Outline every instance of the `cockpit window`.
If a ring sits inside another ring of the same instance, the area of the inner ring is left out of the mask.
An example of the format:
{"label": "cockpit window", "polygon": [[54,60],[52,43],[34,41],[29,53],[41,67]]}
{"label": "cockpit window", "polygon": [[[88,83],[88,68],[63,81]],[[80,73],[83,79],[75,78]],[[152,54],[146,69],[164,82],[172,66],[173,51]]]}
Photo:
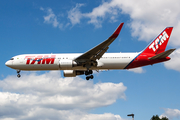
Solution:
{"label": "cockpit window", "polygon": [[12,60],[14,60],[14,58],[9,59]]}

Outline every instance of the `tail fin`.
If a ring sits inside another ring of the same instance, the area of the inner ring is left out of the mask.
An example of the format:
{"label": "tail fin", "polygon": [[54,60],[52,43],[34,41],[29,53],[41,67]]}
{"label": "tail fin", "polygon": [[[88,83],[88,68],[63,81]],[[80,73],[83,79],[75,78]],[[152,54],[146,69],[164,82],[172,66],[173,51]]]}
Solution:
{"label": "tail fin", "polygon": [[160,35],[146,48],[145,49],[142,53],[157,54],[164,52],[165,50],[170,37],[173,27],[168,27],[163,31],[162,31]]}

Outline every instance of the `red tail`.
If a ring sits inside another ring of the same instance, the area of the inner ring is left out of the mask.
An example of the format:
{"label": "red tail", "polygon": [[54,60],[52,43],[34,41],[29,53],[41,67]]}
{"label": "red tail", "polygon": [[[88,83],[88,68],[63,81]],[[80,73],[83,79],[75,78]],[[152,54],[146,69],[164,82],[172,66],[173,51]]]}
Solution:
{"label": "red tail", "polygon": [[157,54],[164,52],[165,50],[170,37],[173,27],[168,27],[163,31],[162,31],[160,35],[146,48],[145,49],[142,53]]}
{"label": "red tail", "polygon": [[148,47],[137,56],[134,58],[132,62],[125,67],[125,69],[129,69],[143,66],[147,65],[151,65],[156,63],[163,62],[171,59],[167,56],[172,53],[175,49],[171,49],[165,52],[164,52],[165,50],[170,37],[173,27],[168,27],[163,31],[162,31],[160,35],[149,45],[148,46]]}

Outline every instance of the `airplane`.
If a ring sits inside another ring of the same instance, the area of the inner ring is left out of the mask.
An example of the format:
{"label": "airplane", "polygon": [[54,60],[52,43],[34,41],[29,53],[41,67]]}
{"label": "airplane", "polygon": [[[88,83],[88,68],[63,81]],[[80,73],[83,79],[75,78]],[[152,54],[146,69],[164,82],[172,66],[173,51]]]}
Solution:
{"label": "airplane", "polygon": [[166,51],[165,50],[169,40],[173,27],[168,27],[163,30],[145,49],[139,52],[129,53],[106,53],[109,48],[109,46],[118,36],[122,28],[124,23],[121,23],[110,37],[106,40],[84,53],[80,53],[60,54],[26,54],[18,55],[13,57],[5,63],[5,65],[13,69],[17,70],[17,78],[21,77],[20,72],[21,70],[28,71],[51,70],[63,70],[64,76],[65,77],[75,77],[79,75],[86,75],[86,80],[92,79],[95,77],[92,75],[94,70],[98,71],[101,70],[109,70],[126,69],[130,69],[144,66],[148,65],[152,65],[157,63],[164,62],[170,60],[170,57],[167,57],[176,49],[170,49]]}

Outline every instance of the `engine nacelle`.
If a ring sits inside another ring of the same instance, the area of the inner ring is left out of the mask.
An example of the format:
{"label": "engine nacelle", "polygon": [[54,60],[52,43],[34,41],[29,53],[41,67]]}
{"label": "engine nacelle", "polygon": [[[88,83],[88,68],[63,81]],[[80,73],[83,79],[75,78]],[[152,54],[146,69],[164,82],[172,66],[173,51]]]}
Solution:
{"label": "engine nacelle", "polygon": [[75,61],[66,59],[64,60],[60,60],[59,62],[60,68],[71,68],[78,65],[77,64]]}
{"label": "engine nacelle", "polygon": [[63,74],[64,72],[64,77],[76,77],[76,75],[83,75],[84,73],[84,71],[80,71],[72,70],[64,70]]}

